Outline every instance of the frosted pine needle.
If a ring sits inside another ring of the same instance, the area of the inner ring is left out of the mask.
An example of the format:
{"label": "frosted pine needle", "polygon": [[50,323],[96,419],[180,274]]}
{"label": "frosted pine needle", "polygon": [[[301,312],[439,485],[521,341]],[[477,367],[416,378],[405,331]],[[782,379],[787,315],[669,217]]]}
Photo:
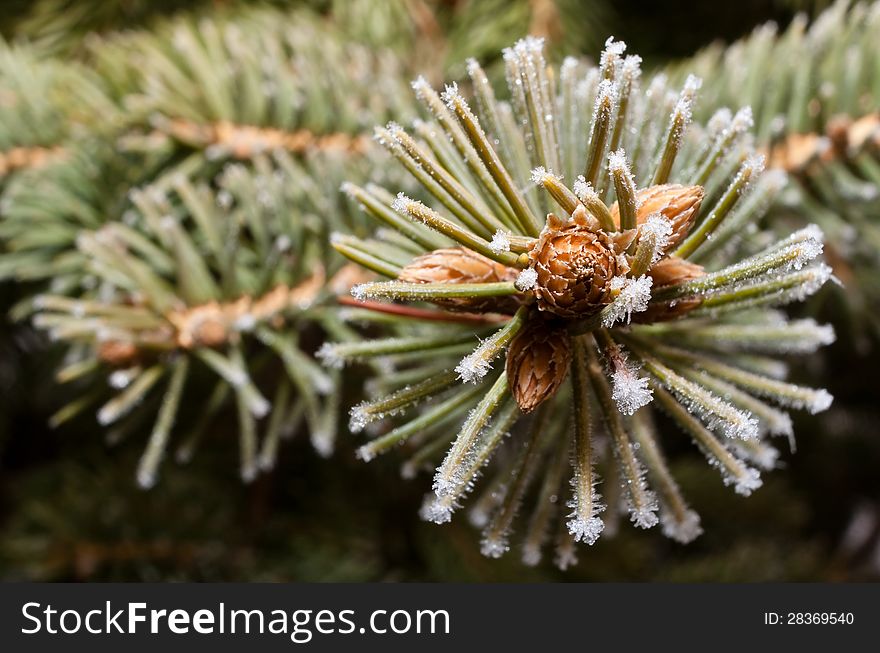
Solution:
{"label": "frosted pine needle", "polygon": [[612,396],[622,414],[631,415],[643,406],[647,405],[652,399],[653,395],[647,378],[639,376],[638,371],[633,365],[626,361],[622,361],[614,364],[614,369],[611,376],[612,384]]}

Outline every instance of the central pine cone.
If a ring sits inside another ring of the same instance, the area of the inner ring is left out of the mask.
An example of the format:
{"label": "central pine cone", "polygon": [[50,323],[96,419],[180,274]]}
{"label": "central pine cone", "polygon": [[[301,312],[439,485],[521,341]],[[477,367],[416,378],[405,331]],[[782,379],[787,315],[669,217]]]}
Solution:
{"label": "central pine cone", "polygon": [[610,302],[611,280],[618,275],[618,259],[611,240],[603,231],[595,232],[582,225],[573,224],[558,230],[544,230],[530,251],[529,255],[537,275],[535,290],[539,308],[563,317],[581,318],[593,315]]}

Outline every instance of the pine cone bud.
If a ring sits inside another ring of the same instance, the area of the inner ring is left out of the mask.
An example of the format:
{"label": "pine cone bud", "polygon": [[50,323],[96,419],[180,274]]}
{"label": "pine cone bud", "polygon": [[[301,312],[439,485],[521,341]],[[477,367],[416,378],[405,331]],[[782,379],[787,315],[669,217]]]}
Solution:
{"label": "pine cone bud", "polygon": [[569,336],[565,329],[551,327],[546,320],[538,319],[530,322],[509,344],[506,362],[506,372],[510,389],[522,413],[530,413],[554,394],[565,380],[571,358],[571,350]]}
{"label": "pine cone bud", "polygon": [[535,288],[539,309],[551,312],[562,317],[586,317],[594,314],[611,301],[611,279],[627,271],[625,261],[619,259],[615,241],[602,231],[595,231],[576,223],[557,229],[549,223],[529,252],[537,278]]}
{"label": "pine cone bud", "polygon": [[[637,225],[643,224],[650,215],[658,212],[671,221],[673,230],[666,247],[667,251],[683,240],[690,230],[700,207],[705,192],[701,186],[685,186],[677,184],[663,184],[642,189],[637,192],[638,209],[637,214]],[[620,226],[619,205],[615,202],[610,209],[612,217],[616,225]]]}
{"label": "pine cone bud", "polygon": [[[705,272],[702,266],[674,256],[669,256],[658,261],[648,272],[653,281],[652,288],[658,288],[691,280],[703,276]],[[697,298],[686,298],[663,303],[656,302],[649,305],[646,311],[633,315],[633,322],[650,323],[675,319],[698,307],[703,300]]]}
{"label": "pine cone bud", "polygon": [[[446,283],[450,284],[503,282],[516,280],[518,272],[471,250],[459,247],[436,250],[417,257],[402,269],[398,276],[398,280],[410,283]],[[511,313],[516,311],[520,304],[514,297],[476,297],[467,298],[436,299],[432,302],[451,310],[466,311]]]}

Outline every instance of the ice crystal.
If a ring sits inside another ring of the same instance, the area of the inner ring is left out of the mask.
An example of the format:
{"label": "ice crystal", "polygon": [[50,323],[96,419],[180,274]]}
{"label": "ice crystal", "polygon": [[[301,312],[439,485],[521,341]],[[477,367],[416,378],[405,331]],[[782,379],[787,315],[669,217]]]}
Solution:
{"label": "ice crystal", "polygon": [[392,203],[392,208],[396,211],[404,215],[408,215],[408,210],[411,205],[415,203],[415,201],[408,197],[403,192],[399,192]]}
{"label": "ice crystal", "polygon": [[590,183],[586,181],[583,175],[580,175],[574,183],[573,190],[576,196],[585,204],[592,201],[596,201],[600,198]]}
{"label": "ice crystal", "polygon": [[514,284],[517,289],[523,291],[531,290],[536,284],[538,275],[536,270],[533,268],[526,268],[520,272]]}
{"label": "ice crystal", "polygon": [[316,429],[311,434],[310,441],[317,454],[324,458],[328,458],[333,454],[334,448],[334,442],[333,433],[324,429]]}
{"label": "ice crystal", "polygon": [[633,365],[626,361],[622,361],[614,366],[612,374],[612,397],[615,401],[620,412],[626,415],[632,415],[641,407],[651,402],[653,395],[648,379],[639,376],[638,371]]}
{"label": "ice crystal", "polygon": [[460,95],[457,83],[453,82],[453,83],[446,85],[444,91],[440,96],[450,109],[454,109],[456,103],[462,101],[461,95]]}
{"label": "ice crystal", "polygon": [[495,232],[489,245],[490,250],[496,253],[509,252],[510,250],[510,240],[508,234],[500,230]]}
{"label": "ice crystal", "polygon": [[632,175],[629,164],[627,160],[625,151],[623,149],[619,149],[608,154],[608,166],[609,172],[620,172],[632,179]]}
{"label": "ice crystal", "polygon": [[487,354],[486,349],[481,345],[472,353],[464,357],[454,369],[457,374],[459,379],[466,383],[478,383],[492,368],[491,363],[491,359]]}
{"label": "ice crystal", "polygon": [[481,543],[481,552],[484,556],[495,559],[499,558],[509,550],[509,546],[505,538],[497,537],[485,537]]}
{"label": "ice crystal", "polygon": [[107,378],[110,386],[116,389],[124,389],[130,384],[133,378],[137,373],[138,369],[123,370],[116,370]]}
{"label": "ice crystal", "polygon": [[641,226],[639,232],[641,238],[648,238],[653,245],[651,264],[656,263],[662,257],[668,246],[671,237],[673,233],[673,227],[672,222],[661,213],[657,212],[650,215]]}
{"label": "ice crystal", "polygon": [[680,521],[669,511],[661,511],[660,521],[663,534],[668,537],[682,544],[687,544],[693,541],[703,533],[699,516],[694,510],[687,510]]}
{"label": "ice crystal", "polygon": [[151,470],[139,469],[136,475],[136,480],[139,487],[144,490],[152,489],[155,486],[157,479],[155,472]]}
{"label": "ice crystal", "polygon": [[345,358],[339,355],[338,348],[334,345],[330,343],[325,343],[316,351],[315,356],[326,366],[333,369],[342,369],[345,365]]}
{"label": "ice crystal", "polygon": [[632,313],[646,311],[651,297],[652,278],[647,275],[643,275],[638,278],[616,277],[611,281],[611,290],[618,293],[612,302],[602,312],[602,324],[607,328],[620,321],[630,322]]}
{"label": "ice crystal", "polygon": [[604,523],[602,519],[598,517],[590,517],[586,518],[578,517],[572,517],[566,524],[569,532],[577,542],[583,542],[589,545],[593,545],[598,539],[604,529]]}
{"label": "ice crystal", "polygon": [[554,561],[556,565],[560,570],[564,571],[577,564],[578,561],[576,551],[573,546],[568,545],[558,547]]}
{"label": "ice crystal", "polygon": [[727,477],[725,484],[733,484],[735,492],[743,496],[750,496],[752,492],[761,487],[763,483],[760,477],[760,473],[755,469],[746,467],[744,472],[741,476],[733,477]]}
{"label": "ice crystal", "polygon": [[371,415],[366,411],[362,403],[351,408],[349,415],[349,430],[353,433],[358,433],[364,429],[373,419]]}

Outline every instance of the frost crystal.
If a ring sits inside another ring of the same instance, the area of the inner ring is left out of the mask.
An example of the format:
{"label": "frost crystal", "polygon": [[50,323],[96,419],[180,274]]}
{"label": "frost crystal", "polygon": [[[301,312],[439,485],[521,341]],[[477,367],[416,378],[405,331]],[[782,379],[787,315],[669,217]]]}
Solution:
{"label": "frost crystal", "polygon": [[[673,124],[677,123],[683,125],[690,123],[692,116],[692,109],[696,93],[702,84],[702,80],[690,74],[676,103],[672,116]],[[680,133],[676,135],[680,138]]]}
{"label": "frost crystal", "polygon": [[317,454],[324,458],[329,458],[332,454],[334,450],[334,439],[332,431],[322,430],[317,430],[311,436],[310,441]]}
{"label": "frost crystal", "polygon": [[342,369],[345,364],[345,359],[339,355],[337,348],[332,343],[324,343],[317,351],[315,355],[326,366],[333,369]]}
{"label": "frost crystal", "polygon": [[552,176],[542,165],[533,169],[530,174],[530,178],[532,182],[539,185],[543,185],[544,181],[548,176]]}
{"label": "frost crystal", "polygon": [[641,407],[650,403],[654,396],[647,378],[639,377],[636,368],[626,361],[621,361],[615,368],[612,374],[612,397],[615,401],[620,412],[626,415],[632,415]]}
{"label": "frost crystal", "polygon": [[611,281],[611,290],[620,292],[612,302],[602,311],[602,323],[604,327],[609,328],[616,322],[625,320],[627,324],[630,322],[632,313],[646,311],[651,297],[652,277],[643,275],[638,278],[616,277]]}
{"label": "frost crystal", "polygon": [[640,226],[640,238],[649,238],[653,239],[653,251],[651,261],[652,264],[656,263],[661,258],[667,247],[670,239],[673,233],[673,223],[660,212],[649,215],[645,222]]}
{"label": "frost crystal", "polygon": [[614,106],[614,99],[618,91],[618,85],[610,80],[603,79],[598,86],[596,99],[593,112],[591,131],[595,125],[601,114],[608,114],[609,118]]}
{"label": "frost crystal", "polygon": [[481,552],[484,556],[495,559],[499,558],[510,549],[505,539],[492,536],[494,537],[486,537],[481,543]]}
{"label": "frost crystal", "polygon": [[575,195],[585,204],[589,202],[599,200],[598,195],[590,183],[586,181],[584,176],[580,175],[575,182],[573,188]]}
{"label": "frost crystal", "polygon": [[668,537],[682,544],[688,544],[703,533],[699,516],[694,510],[687,510],[684,514],[681,520],[676,520],[674,515],[669,511],[662,511],[660,520],[663,534]]}
{"label": "frost crystal", "polygon": [[426,93],[431,90],[430,85],[424,76],[420,76],[411,83],[411,87],[419,100],[424,101]]}
{"label": "frost crystal", "polygon": [[133,370],[117,370],[110,375],[108,380],[110,386],[116,389],[122,389],[128,386],[132,380]]}
{"label": "frost crystal", "polygon": [[497,254],[510,251],[510,244],[509,235],[500,230],[495,232],[489,245],[489,249]]}
{"label": "frost crystal", "polygon": [[[634,525],[640,528],[646,529],[651,528],[659,522],[656,512],[658,509],[656,499],[647,505],[636,509],[631,508],[630,513],[631,520]],[[653,492],[651,496],[653,499]]]}
{"label": "frost crystal", "polygon": [[626,43],[622,41],[615,41],[613,35],[606,40],[604,49],[600,56],[600,67],[604,69],[612,62],[620,58],[626,50]]}
{"label": "frost crystal", "polygon": [[622,77],[632,83],[634,83],[641,75],[641,68],[642,58],[637,55],[630,55],[625,57],[622,68]]}
{"label": "frost crystal", "polygon": [[466,383],[478,383],[492,368],[491,363],[491,359],[486,356],[487,352],[480,346],[474,352],[464,357],[456,367],[455,371],[459,376],[457,377]]}
{"label": "frost crystal", "polygon": [[629,174],[629,165],[627,161],[625,151],[621,148],[608,154],[608,167],[610,172],[619,172],[625,174]]}
{"label": "frost crystal", "polygon": [[591,545],[597,541],[604,528],[604,523],[598,515],[606,509],[605,505],[601,501],[601,495],[595,490],[599,479],[590,471],[590,478],[586,479],[586,470],[581,470],[578,465],[570,482],[573,489],[573,496],[566,504],[572,511],[566,524],[569,533],[576,542],[584,542]]}
{"label": "frost crystal", "polygon": [[828,409],[833,401],[833,395],[824,389],[813,390],[810,397],[805,402],[804,407],[813,415]]}
{"label": "frost crystal", "polygon": [[350,408],[349,418],[349,430],[353,433],[357,433],[361,431],[372,421],[371,416],[365,409],[363,403]]}
{"label": "frost crystal", "polygon": [[752,447],[746,448],[739,443],[735,443],[735,447],[742,457],[749,460],[762,469],[767,470],[772,470],[776,468],[780,453],[776,448],[760,441],[755,441]]}
{"label": "frost crystal", "polygon": [[454,83],[446,85],[444,91],[441,95],[441,99],[447,104],[448,108],[453,109],[455,108],[456,103],[462,100],[457,83],[453,82]]}
{"label": "frost crystal", "polygon": [[570,567],[576,565],[578,561],[575,548],[569,545],[558,547],[554,561],[556,565],[560,570],[565,571]]}
{"label": "frost crystal", "polygon": [[419,511],[419,515],[422,520],[438,524],[449,523],[451,519],[453,508],[448,502],[429,493],[425,496],[421,507]]}
{"label": "frost crystal", "polygon": [[576,541],[592,545],[597,541],[604,529],[604,523],[600,517],[591,517],[586,519],[577,517],[571,519],[566,523],[569,533],[573,536]]}
{"label": "frost crystal", "polygon": [[708,121],[706,127],[708,133],[714,137],[728,129],[732,121],[732,115],[729,108],[723,107],[715,112]]}
{"label": "frost crystal", "polygon": [[534,288],[537,281],[537,271],[533,268],[526,268],[520,272],[514,284],[517,289],[521,291],[526,291]]}
{"label": "frost crystal", "polygon": [[523,564],[530,567],[534,567],[540,563],[542,556],[540,546],[531,543],[523,545],[521,560]]}
{"label": "frost crystal", "polygon": [[154,487],[157,479],[155,474],[153,471],[145,469],[139,469],[136,476],[137,483],[140,488],[144,490],[148,490]]}
{"label": "frost crystal", "polygon": [[396,211],[405,215],[408,215],[408,209],[415,201],[408,197],[403,192],[399,192],[392,203],[392,208]]}
{"label": "frost crystal", "polygon": [[751,468],[746,468],[742,475],[728,481],[726,484],[733,483],[735,492],[743,496],[750,496],[753,491],[761,487],[762,483],[758,470]]}
{"label": "frost crystal", "polygon": [[249,332],[253,330],[256,325],[257,321],[255,317],[251,314],[247,313],[238,317],[233,324],[234,329],[241,332]]}
{"label": "frost crystal", "polygon": [[351,294],[356,300],[361,301],[365,301],[369,296],[369,284],[359,284],[352,287]]}
{"label": "frost crystal", "polygon": [[736,133],[744,133],[751,129],[754,123],[752,110],[750,106],[744,106],[735,114],[731,122],[731,129]]}
{"label": "frost crystal", "polygon": [[369,444],[360,447],[356,450],[355,454],[358,459],[364,462],[369,462],[375,458],[376,453],[373,447]]}

